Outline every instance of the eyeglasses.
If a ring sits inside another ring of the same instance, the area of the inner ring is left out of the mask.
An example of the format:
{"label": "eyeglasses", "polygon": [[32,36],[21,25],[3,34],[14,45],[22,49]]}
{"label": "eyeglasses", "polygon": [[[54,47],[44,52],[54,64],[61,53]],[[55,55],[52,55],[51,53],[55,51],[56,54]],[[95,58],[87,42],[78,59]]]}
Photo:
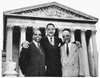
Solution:
{"label": "eyeglasses", "polygon": [[67,35],[63,36],[63,38],[68,37],[70,37],[70,35]]}

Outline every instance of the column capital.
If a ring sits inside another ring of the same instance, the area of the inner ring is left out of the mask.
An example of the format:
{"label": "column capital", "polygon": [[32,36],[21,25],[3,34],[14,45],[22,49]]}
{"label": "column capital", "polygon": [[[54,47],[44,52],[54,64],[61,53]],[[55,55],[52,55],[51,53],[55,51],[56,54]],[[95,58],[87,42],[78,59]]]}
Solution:
{"label": "column capital", "polygon": [[57,29],[60,31],[61,31],[65,28],[59,28],[61,29]]}
{"label": "column capital", "polygon": [[75,33],[73,32],[77,29],[72,28],[70,29],[71,33]]}
{"label": "column capital", "polygon": [[7,30],[12,31],[14,28],[15,27],[9,26],[6,27]]}
{"label": "column capital", "polygon": [[81,32],[86,32],[88,30],[86,29],[81,29]]}
{"label": "column capital", "polygon": [[90,30],[92,31],[92,35],[95,35],[97,31],[98,30]]}
{"label": "column capital", "polygon": [[26,27],[23,26],[21,27],[20,28],[21,31],[26,31]]}
{"label": "column capital", "polygon": [[74,31],[77,29],[72,28],[69,30]]}

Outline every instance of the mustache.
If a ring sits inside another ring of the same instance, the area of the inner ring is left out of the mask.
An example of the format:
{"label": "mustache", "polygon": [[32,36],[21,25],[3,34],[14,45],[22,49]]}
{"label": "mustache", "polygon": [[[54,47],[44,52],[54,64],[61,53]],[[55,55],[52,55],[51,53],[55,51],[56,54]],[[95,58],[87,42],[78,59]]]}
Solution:
{"label": "mustache", "polygon": [[50,32],[48,33],[52,33],[54,32]]}

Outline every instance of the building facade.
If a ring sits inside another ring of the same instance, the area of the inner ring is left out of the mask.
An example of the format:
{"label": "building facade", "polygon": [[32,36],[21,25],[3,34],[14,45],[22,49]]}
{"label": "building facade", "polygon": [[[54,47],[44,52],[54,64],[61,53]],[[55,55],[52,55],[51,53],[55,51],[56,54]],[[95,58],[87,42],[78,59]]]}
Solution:
{"label": "building facade", "polygon": [[[34,6],[23,8],[13,10],[4,12],[4,32],[3,47],[2,54],[3,68],[2,72],[4,76],[13,76],[17,75],[18,76],[20,74],[19,71],[18,61],[19,55],[21,48],[21,43],[28,39],[29,43],[32,39],[33,30],[36,28],[38,28],[41,30],[42,34],[42,36],[46,36],[46,32],[45,28],[48,23],[52,23],[55,25],[56,29],[55,37],[56,36],[62,38],[62,31],[65,27],[66,28],[71,30],[72,39],[70,40],[75,41],[79,41],[82,45],[83,53],[84,61],[83,59],[84,64],[85,76],[98,76],[98,54],[95,36],[96,34],[96,28],[95,24],[97,23],[98,19],[94,17],[73,9],[60,4],[55,2],[50,2],[52,3],[48,3]],[[15,69],[17,70],[14,70]]]}

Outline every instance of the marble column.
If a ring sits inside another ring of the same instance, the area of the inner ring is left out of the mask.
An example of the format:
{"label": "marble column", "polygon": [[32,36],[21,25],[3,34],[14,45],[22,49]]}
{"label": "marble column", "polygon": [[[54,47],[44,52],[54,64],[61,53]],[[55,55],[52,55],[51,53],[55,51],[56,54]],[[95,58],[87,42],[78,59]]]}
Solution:
{"label": "marble column", "polygon": [[59,38],[63,39],[62,38],[62,30],[64,29],[59,29],[59,33],[58,31],[59,35]]}
{"label": "marble column", "polygon": [[19,28],[21,29],[21,30],[20,43],[20,52],[21,50],[22,47],[21,46],[24,41],[26,41],[26,28],[27,27],[23,26]]}
{"label": "marble column", "polygon": [[7,26],[7,38],[6,51],[6,61],[12,61],[12,57],[13,51],[12,53],[13,49],[12,51],[13,47],[12,45],[14,44],[12,43],[13,41],[12,42],[13,35],[12,37],[13,33],[13,27],[11,26]]}
{"label": "marble column", "polygon": [[85,77],[90,76],[89,69],[88,56],[87,51],[86,38],[85,34],[85,30],[83,30],[85,29],[81,30],[81,39],[82,47],[83,53],[82,51],[83,55],[84,65],[85,76],[87,76]]}
{"label": "marble column", "polygon": [[75,34],[74,33],[75,29],[71,29],[71,42],[74,42],[75,40]]}
{"label": "marble column", "polygon": [[[21,46],[24,41],[26,41],[26,28],[27,27],[24,26],[20,27],[21,31],[20,42],[20,51],[19,52],[21,51],[22,47],[23,46]],[[19,67],[19,76],[22,77],[24,76],[21,71]],[[20,54],[21,53],[19,53],[19,54]],[[19,56],[20,58],[20,55]]]}
{"label": "marble column", "polygon": [[94,57],[92,45],[92,38],[90,33],[90,36],[88,46],[88,52],[89,64],[90,71],[90,75],[94,77],[95,76],[94,63]]}
{"label": "marble column", "polygon": [[17,62],[13,62],[12,59],[13,49],[12,51],[13,47],[13,44],[12,46],[13,43],[12,44],[13,41],[12,37],[13,38],[12,34],[13,36],[13,27],[9,25],[8,27],[7,25],[7,38],[6,51],[6,64],[5,62],[6,66],[5,64],[6,70],[4,73],[5,77],[9,77],[7,76],[12,77],[12,76],[15,77],[17,76],[17,72],[15,71],[16,63]]}
{"label": "marble column", "polygon": [[94,58],[95,70],[95,75],[98,76],[98,54],[96,41],[95,37],[96,33],[96,30],[92,30],[92,44],[93,48]]}

